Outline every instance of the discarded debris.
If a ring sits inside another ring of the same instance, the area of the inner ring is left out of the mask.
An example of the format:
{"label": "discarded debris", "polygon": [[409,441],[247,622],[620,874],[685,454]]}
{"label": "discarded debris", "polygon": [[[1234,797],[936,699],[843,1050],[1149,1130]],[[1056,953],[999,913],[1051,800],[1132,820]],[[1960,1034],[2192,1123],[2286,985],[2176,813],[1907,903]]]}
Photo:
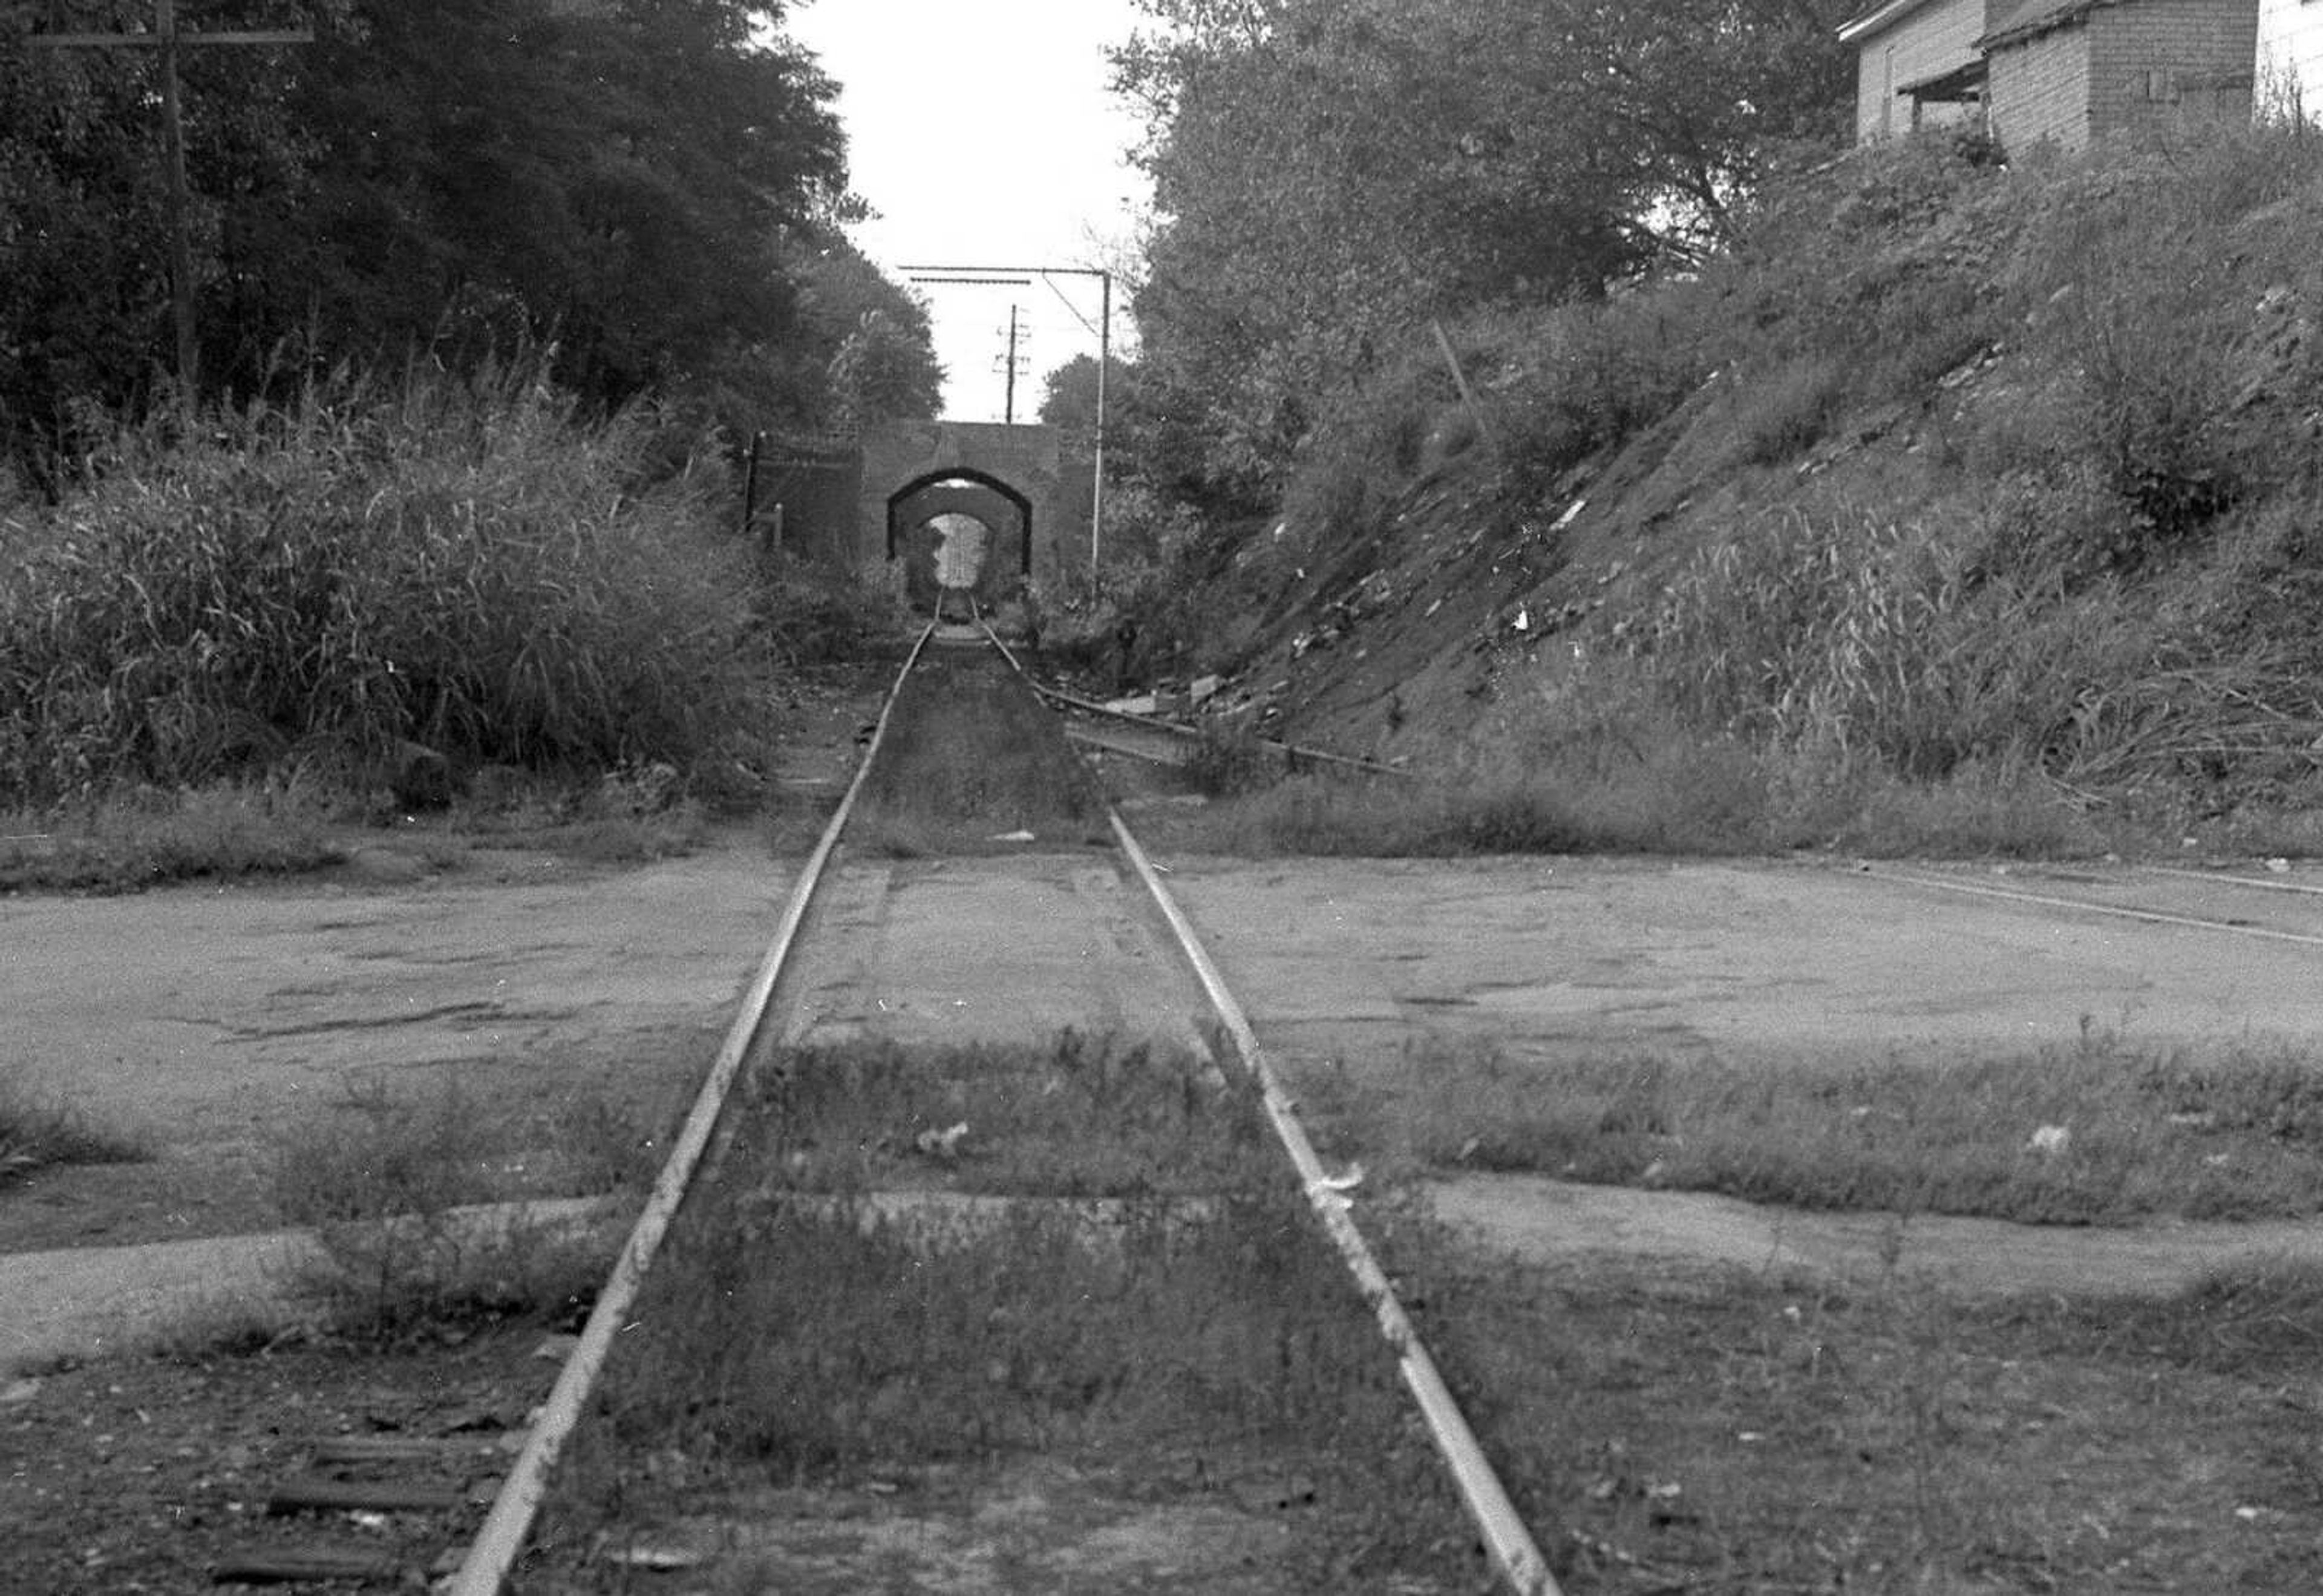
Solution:
{"label": "discarded debris", "polygon": [[605,1560],[618,1566],[656,1573],[680,1572],[699,1567],[707,1560],[702,1554],[687,1548],[668,1546],[630,1545],[608,1547],[603,1555]]}
{"label": "discarded debris", "polygon": [[915,1136],[914,1143],[915,1150],[922,1154],[949,1160],[958,1157],[958,1144],[969,1130],[969,1123],[962,1121],[941,1131],[932,1129],[921,1132]]}

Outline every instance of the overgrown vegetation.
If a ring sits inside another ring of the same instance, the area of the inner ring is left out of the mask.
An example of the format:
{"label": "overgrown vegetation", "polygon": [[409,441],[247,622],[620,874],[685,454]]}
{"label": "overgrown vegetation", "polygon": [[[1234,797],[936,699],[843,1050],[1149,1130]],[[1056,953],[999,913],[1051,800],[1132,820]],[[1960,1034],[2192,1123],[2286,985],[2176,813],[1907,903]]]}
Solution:
{"label": "overgrown vegetation", "polygon": [[87,486],[49,511],[20,509],[0,525],[11,562],[0,592],[0,793],[37,803],[147,784],[165,790],[309,769],[342,788],[432,788],[438,802],[459,775],[490,766],[587,769],[753,757],[752,626],[746,577],[709,522],[725,491],[724,472],[694,461],[672,476],[659,463],[666,441],[642,410],[590,423],[524,371],[470,382],[417,375],[393,389],[351,378],[308,392],[294,408],[219,411],[186,436],[163,419],[118,434]]}
{"label": "overgrown vegetation", "polygon": [[[849,197],[836,86],[782,29],[785,6],[730,0],[553,5],[527,0],[218,0],[201,20],[209,28],[311,25],[317,37],[303,48],[189,50],[180,64],[199,399],[287,398],[303,379],[344,362],[399,361],[416,349],[461,374],[528,343],[553,345],[554,377],[595,410],[653,396],[730,428],[822,427],[840,418],[933,414],[938,381],[923,309],[845,241],[840,229],[860,208]],[[172,403],[171,242],[157,51],[34,48],[31,35],[123,20],[47,5],[0,9],[0,210],[10,269],[0,280],[0,454],[50,491],[77,476],[78,456],[106,443],[109,417]]]}
{"label": "overgrown vegetation", "polygon": [[[1065,1036],[1048,1050],[945,1050],[915,1054],[874,1044],[785,1055],[739,1109],[728,1175],[695,1198],[623,1342],[599,1422],[577,1440],[567,1495],[548,1540],[567,1547],[653,1535],[702,1492],[871,1479],[920,1481],[946,1468],[994,1466],[1033,1452],[1103,1472],[1108,1490],[1142,1503],[1217,1491],[1215,1469],[1244,1454],[1262,1457],[1270,1475],[1299,1474],[1315,1508],[1268,1566],[1297,1591],[1459,1565],[1467,1537],[1428,1449],[1405,1419],[1393,1362],[1253,1114],[1249,1091],[1200,1061]],[[1210,1461],[1185,1478],[1186,1454]]]}
{"label": "overgrown vegetation", "polygon": [[[762,692],[774,674],[857,647],[882,606],[831,573],[748,556],[726,536],[738,437],[814,433],[935,412],[941,382],[925,309],[842,237],[853,218],[833,85],[783,31],[781,5],[327,0],[229,0],[210,24],[312,24],[307,46],[191,51],[178,69],[190,194],[179,227],[165,189],[157,51],[38,47],[73,19],[26,5],[0,16],[0,809],[23,816],[0,862],[7,885],[115,886],[316,859],[304,813],[371,821],[546,775],[575,793],[672,769],[683,801],[758,797],[767,775]],[[291,823],[281,849],[252,849],[215,816],[241,808]],[[618,816],[588,845],[621,856],[662,846]],[[182,306],[170,296],[172,233],[191,261]]]}
{"label": "overgrown vegetation", "polygon": [[862,845],[904,858],[933,852],[974,853],[1028,845],[1072,846],[1108,842],[1104,800],[1090,775],[1068,748],[1058,723],[1002,660],[982,649],[925,657],[894,702],[881,758],[868,777],[849,834]]}
{"label": "overgrown vegetation", "polygon": [[1849,8],[1832,0],[1672,0],[1649,11],[1569,0],[1252,0],[1232,5],[1140,0],[1161,26],[1116,54],[1118,85],[1149,118],[1142,161],[1153,179],[1160,217],[1134,305],[1141,335],[1130,433],[1148,476],[1213,515],[1268,513],[1281,502],[1302,444],[1334,408],[1390,372],[1401,348],[1430,323],[1486,304],[1543,307],[1658,264],[1689,264],[1731,240],[1736,215],[1795,140],[1831,138],[1843,124],[1853,72],[1835,30]]}
{"label": "overgrown vegetation", "polygon": [[319,1251],[291,1284],[319,1309],[332,1332],[365,1341],[391,1340],[501,1318],[569,1321],[586,1310],[619,1243],[610,1227],[619,1207],[551,1214],[533,1206],[546,1197],[615,1197],[642,1188],[656,1169],[651,1141],[612,1100],[583,1088],[547,1094],[523,1113],[491,1112],[447,1077],[430,1091],[399,1091],[380,1081],[352,1089],[327,1122],[302,1126],[276,1155],[274,1199],[285,1220],[314,1230]]}
{"label": "overgrown vegetation", "polygon": [[153,1156],[144,1141],[94,1124],[78,1110],[32,1087],[14,1069],[0,1070],[0,1188],[50,1167],[141,1161]]}
{"label": "overgrown vegetation", "polygon": [[[2167,143],[2111,146],[2075,158],[1931,138],[1856,151],[1758,191],[1724,248],[1683,275],[1642,278],[1593,303],[1475,309],[1447,326],[1461,382],[1424,328],[1314,417],[1284,463],[1279,518],[1241,529],[1225,548],[1187,544],[1167,614],[1198,625],[1191,668],[1242,672],[1291,719],[1332,680],[1333,729],[1340,746],[1411,749],[1470,778],[1469,729],[1536,751],[1597,736],[1607,701],[1624,706],[1648,771],[1665,738],[1755,763],[1739,836],[1841,842],[1909,825],[1922,793],[1981,793],[1978,803],[1939,803],[1944,845],[1977,851],[2137,842],[2213,827],[2262,833],[2308,805],[2323,726],[2323,660],[2309,621],[2323,582],[2312,527],[2323,516],[2310,432],[2323,408],[2323,272],[2305,242],[2323,205],[2323,155],[2314,139],[2263,129],[2199,128]],[[1426,619],[1464,588],[1497,597],[1443,635]]]}
{"label": "overgrown vegetation", "polygon": [[1243,1077],[1229,1077],[1207,1059],[1152,1046],[1067,1031],[1044,1050],[983,1045],[917,1052],[893,1042],[868,1042],[797,1051],[748,1084],[744,1094],[770,1160],[794,1189],[841,1193],[937,1182],[950,1189],[1079,1197],[1186,1197],[1212,1191],[1263,1165],[1267,1144]]}
{"label": "overgrown vegetation", "polygon": [[319,796],[292,784],[225,785],[196,791],[133,790],[108,799],[46,811],[0,812],[0,890],[118,890],[154,885],[197,877],[229,877],[311,870],[337,861],[344,853],[326,833],[327,808]]}
{"label": "overgrown vegetation", "polygon": [[1851,1069],[1633,1054],[1515,1061],[1487,1050],[1428,1050],[1361,1090],[1344,1083],[1322,1098],[1352,1146],[1436,1168],[1536,1172],[1583,1182],[1714,1191],[1756,1202],[1807,1208],[1978,1215],[2030,1224],[2123,1225],[2167,1219],[2306,1218],[2323,1212],[2323,1061],[2296,1043],[2240,1042],[2201,1052],[2136,1045],[2107,1028],[2086,1024],[2080,1043],[2025,1056],[1877,1059]]}

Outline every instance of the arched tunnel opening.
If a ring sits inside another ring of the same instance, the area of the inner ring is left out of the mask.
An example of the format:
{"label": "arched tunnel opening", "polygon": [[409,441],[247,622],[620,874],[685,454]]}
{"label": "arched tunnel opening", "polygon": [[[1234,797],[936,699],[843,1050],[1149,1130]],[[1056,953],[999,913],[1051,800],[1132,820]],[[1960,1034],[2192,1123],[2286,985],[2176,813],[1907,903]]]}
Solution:
{"label": "arched tunnel opening", "polygon": [[1021,594],[1031,572],[1032,509],[1030,499],[996,477],[959,467],[919,479],[894,493],[887,501],[887,558],[900,563],[905,600],[915,611],[941,619],[966,620],[972,612],[990,613]]}

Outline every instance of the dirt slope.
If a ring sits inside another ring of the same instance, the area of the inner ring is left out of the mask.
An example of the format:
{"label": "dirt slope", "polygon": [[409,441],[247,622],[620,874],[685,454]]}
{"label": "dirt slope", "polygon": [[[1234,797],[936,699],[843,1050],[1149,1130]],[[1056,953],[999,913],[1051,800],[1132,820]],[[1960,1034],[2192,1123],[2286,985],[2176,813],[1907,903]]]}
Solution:
{"label": "dirt slope", "polygon": [[[1228,550],[1199,589],[1194,667],[1225,672],[1215,712],[1247,711],[1271,734],[1419,765],[1490,729],[1578,656],[1605,659],[1657,616],[1671,583],[1728,616],[1696,557],[1731,543],[1745,587],[1768,608],[1733,631],[1747,653],[1722,662],[1758,720],[1833,675],[1885,682],[1933,728],[1903,775],[1939,776],[1960,760],[2035,755],[2105,740],[2146,758],[2137,779],[2221,782],[2227,772],[2173,766],[2161,722],[2195,729],[2179,742],[2217,745],[2237,780],[2308,780],[2323,714],[2308,601],[2323,587],[2311,451],[2323,414],[2323,276],[2291,234],[2323,214],[2323,182],[2303,151],[2257,144],[2011,168],[1944,168],[1926,152],[1849,164],[1759,248],[1606,304],[1484,319],[1463,354],[1479,408],[1455,392],[1439,356],[1422,349],[1327,415],[1295,466],[1278,518],[1210,547]],[[2045,638],[2028,669],[2061,690],[1993,692],[2026,628]],[[1791,534],[1830,555],[1795,607],[1768,596],[1805,579],[1778,548]],[[1702,619],[1680,607],[1669,657],[1699,680]],[[1867,599],[1884,631],[1854,646],[1832,597]],[[1835,702],[1827,724],[1862,729],[1878,707]],[[1937,630],[1966,650],[1914,653]]]}

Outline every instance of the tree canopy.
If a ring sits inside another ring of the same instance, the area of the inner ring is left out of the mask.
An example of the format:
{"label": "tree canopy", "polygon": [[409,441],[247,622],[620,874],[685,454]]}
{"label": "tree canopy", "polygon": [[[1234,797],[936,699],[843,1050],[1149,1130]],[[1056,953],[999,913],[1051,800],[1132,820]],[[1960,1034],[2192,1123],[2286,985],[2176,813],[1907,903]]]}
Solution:
{"label": "tree canopy", "polygon": [[[592,402],[612,405],[646,391],[704,394],[753,419],[787,420],[831,400],[831,366],[849,339],[887,340],[898,369],[932,361],[907,299],[861,305],[838,327],[802,305],[802,287],[850,213],[835,84],[776,28],[784,7],[739,0],[180,0],[181,28],[314,26],[317,42],[301,48],[184,50],[181,69],[204,385],[246,393],[316,363],[427,353],[450,364],[527,342],[555,348],[555,374]],[[15,0],[0,10],[0,434],[14,449],[68,439],[76,406],[135,408],[166,362],[169,281],[155,50],[32,49],[32,32],[149,27],[151,0]],[[921,371],[883,390],[881,399],[913,405]],[[868,335],[859,316],[875,308],[884,320]]]}
{"label": "tree canopy", "polygon": [[[1063,430],[1070,448],[1085,454],[1092,451],[1097,440],[1099,420],[1098,363],[1095,356],[1080,353],[1044,374],[1038,420]],[[1109,360],[1106,368],[1104,423],[1108,447],[1119,429],[1121,417],[1137,404],[1137,367],[1116,355]]]}
{"label": "tree canopy", "polygon": [[1140,0],[1160,27],[1116,54],[1117,87],[1143,105],[1150,133],[1141,158],[1154,179],[1158,221],[1150,246],[1148,279],[1134,301],[1155,431],[1146,441],[1159,470],[1226,502],[1263,500],[1321,401],[1428,320],[1485,306],[1594,294],[1628,275],[1693,261],[1731,238],[1737,214],[1785,143],[1837,133],[1851,82],[1833,28],[1846,5],[1831,0],[1675,0],[1650,7],[1611,0]]}

